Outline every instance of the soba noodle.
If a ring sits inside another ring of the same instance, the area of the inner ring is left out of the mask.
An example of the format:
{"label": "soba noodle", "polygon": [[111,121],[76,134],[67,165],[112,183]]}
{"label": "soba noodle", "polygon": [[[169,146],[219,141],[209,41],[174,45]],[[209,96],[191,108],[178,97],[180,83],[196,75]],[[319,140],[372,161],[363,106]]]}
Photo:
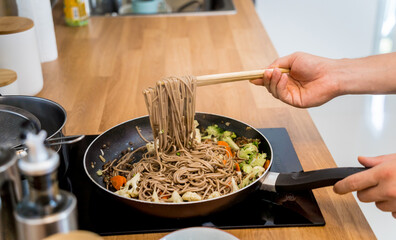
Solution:
{"label": "soba noodle", "polygon": [[[141,200],[166,202],[175,200],[173,195],[176,191],[179,196],[183,195],[183,199],[188,201],[206,199],[224,195],[236,190],[232,187],[242,182],[242,174],[234,169],[237,161],[229,154],[224,146],[220,146],[212,141],[201,142],[196,135],[196,126],[194,120],[195,113],[196,79],[190,76],[185,77],[172,77],[159,81],[154,88],[147,89],[143,92],[149,115],[154,138],[152,151],[148,151],[143,147],[128,153],[118,160],[108,164],[102,172],[105,172],[112,168],[111,175],[124,175],[129,180],[138,173],[140,177],[136,197]],[[147,151],[143,154],[142,159],[132,165],[130,163],[134,153],[141,150]],[[185,193],[193,193],[189,195]]]}

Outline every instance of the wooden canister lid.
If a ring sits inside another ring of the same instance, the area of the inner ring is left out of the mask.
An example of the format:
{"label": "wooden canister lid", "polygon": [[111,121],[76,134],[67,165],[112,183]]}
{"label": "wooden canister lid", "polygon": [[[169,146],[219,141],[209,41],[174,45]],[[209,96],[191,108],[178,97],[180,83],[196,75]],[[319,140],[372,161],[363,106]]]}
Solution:
{"label": "wooden canister lid", "polygon": [[71,240],[69,239],[78,240],[103,240],[103,238],[96,234],[95,233],[83,230],[77,230],[67,233],[58,233],[45,238],[42,240]]}
{"label": "wooden canister lid", "polygon": [[0,69],[0,87],[3,87],[8,85],[14,82],[17,78],[17,73],[14,71],[7,69]]}
{"label": "wooden canister lid", "polygon": [[22,32],[31,29],[34,25],[33,21],[31,19],[23,17],[13,16],[6,16],[4,17],[0,17],[0,35],[11,34]]}

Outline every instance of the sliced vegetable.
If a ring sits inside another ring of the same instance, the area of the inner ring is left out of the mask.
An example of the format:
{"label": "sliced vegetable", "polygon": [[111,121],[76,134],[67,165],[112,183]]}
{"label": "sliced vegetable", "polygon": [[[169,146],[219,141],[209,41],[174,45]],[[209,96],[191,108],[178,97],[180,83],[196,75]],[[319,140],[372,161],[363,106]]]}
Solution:
{"label": "sliced vegetable", "polygon": [[207,197],[209,198],[207,199],[217,198],[215,197],[220,197],[221,195],[219,192],[215,191]]}
{"label": "sliced vegetable", "polygon": [[264,168],[267,169],[268,169],[270,162],[270,160],[267,160],[264,165]]}
{"label": "sliced vegetable", "polygon": [[218,141],[217,144],[221,146],[225,146],[227,156],[229,157],[233,157],[233,152],[232,152],[230,147],[228,143],[224,141]]}
{"label": "sliced vegetable", "polygon": [[202,140],[200,130],[196,128],[195,131],[195,136],[194,140],[199,143],[201,143]]}
{"label": "sliced vegetable", "polygon": [[99,155],[99,159],[100,158],[102,162],[106,162],[106,159],[101,155]]}
{"label": "sliced vegetable", "polygon": [[183,202],[183,199],[182,198],[177,191],[174,191],[172,194],[171,198],[168,199],[168,201],[170,201],[174,203],[179,203]]}
{"label": "sliced vegetable", "polygon": [[138,189],[138,183],[140,180],[140,173],[137,173],[134,177],[126,182],[124,187],[121,187],[121,189],[115,192],[117,194],[122,196],[131,197],[137,197],[139,194],[137,187]]}
{"label": "sliced vegetable", "polygon": [[247,173],[248,174],[252,172],[253,167],[251,165],[247,164],[243,164],[242,168],[243,172]]}
{"label": "sliced vegetable", "polygon": [[187,192],[183,194],[182,199],[185,201],[198,201],[202,200],[201,196],[194,192]]}
{"label": "sliced vegetable", "polygon": [[226,136],[228,137],[222,137],[221,140],[227,142],[228,144],[231,148],[232,149],[235,151],[238,151],[239,149],[238,145],[234,142],[230,136]]}
{"label": "sliced vegetable", "polygon": [[222,137],[231,137],[233,139],[237,137],[235,133],[230,131],[224,131],[222,135]]}
{"label": "sliced vegetable", "polygon": [[253,156],[254,156],[258,153],[258,149],[257,146],[252,143],[247,143],[239,152],[238,157],[242,159],[249,160],[251,160]]}
{"label": "sliced vegetable", "polygon": [[241,171],[240,167],[238,163],[235,164],[236,171],[240,172]]}
{"label": "sliced vegetable", "polygon": [[237,184],[236,183],[236,182],[234,178],[232,178],[231,187],[232,185],[232,192],[235,192],[239,190],[239,188]]}
{"label": "sliced vegetable", "polygon": [[263,167],[266,161],[266,155],[267,157],[266,153],[261,153],[263,154],[258,154],[255,156],[253,158],[250,163],[250,164],[252,167],[259,166]]}
{"label": "sliced vegetable", "polygon": [[213,124],[215,125],[208,126],[206,130],[207,134],[211,136],[212,137],[218,138],[222,136],[223,131],[220,127],[219,128],[217,124]]}
{"label": "sliced vegetable", "polygon": [[[146,144],[147,152],[150,153],[154,153],[156,149],[155,148],[154,142],[150,142]],[[159,140],[157,138],[156,144],[158,149]]]}
{"label": "sliced vegetable", "polygon": [[[257,166],[252,169],[252,170],[242,181],[239,185],[239,188],[242,188],[248,185],[254,181],[257,179],[255,178],[263,174],[265,170],[264,168],[260,166]],[[250,166],[249,164],[248,166]]]}
{"label": "sliced vegetable", "polygon": [[154,189],[152,196],[152,201],[155,202],[159,203],[160,202],[158,196],[156,189]]}
{"label": "sliced vegetable", "polygon": [[121,187],[127,182],[125,177],[120,175],[115,175],[117,176],[113,176],[110,180],[113,186],[116,190],[120,190]]}

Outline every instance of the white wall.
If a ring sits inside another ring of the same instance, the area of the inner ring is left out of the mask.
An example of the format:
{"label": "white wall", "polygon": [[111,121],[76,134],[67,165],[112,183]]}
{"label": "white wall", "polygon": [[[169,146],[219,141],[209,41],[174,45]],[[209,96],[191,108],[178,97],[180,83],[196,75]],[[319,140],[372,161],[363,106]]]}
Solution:
{"label": "white wall", "polygon": [[320,0],[256,0],[256,9],[280,56],[283,56],[298,51],[304,51],[321,56],[333,58],[358,57],[369,55],[372,53],[377,11],[377,0],[329,0],[331,1]]}
{"label": "white wall", "polygon": [[[256,8],[260,18],[280,56],[288,55],[296,51],[303,51],[330,58],[354,58],[372,55],[377,32],[377,16],[382,16],[376,12],[378,4],[381,0],[256,0]],[[310,114],[334,159],[338,166],[358,166],[357,155],[372,156],[396,152],[396,95],[383,97],[379,96],[360,95],[358,96],[343,96],[335,99],[319,107],[309,109]],[[388,213],[384,213],[377,209],[373,203],[365,204],[358,202],[362,210],[378,239],[383,240],[396,239],[396,220]]]}

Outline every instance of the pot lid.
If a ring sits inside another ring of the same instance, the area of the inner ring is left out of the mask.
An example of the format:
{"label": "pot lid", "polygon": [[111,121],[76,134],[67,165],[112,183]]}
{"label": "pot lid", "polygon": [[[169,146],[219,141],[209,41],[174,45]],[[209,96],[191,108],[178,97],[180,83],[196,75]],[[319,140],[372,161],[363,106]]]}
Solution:
{"label": "pot lid", "polygon": [[17,78],[17,73],[14,71],[7,69],[0,69],[0,87],[3,87],[8,85],[14,82]]}
{"label": "pot lid", "polygon": [[31,29],[34,25],[33,21],[31,19],[23,17],[13,16],[6,16],[4,17],[0,17],[0,35],[12,34],[22,32]]}

